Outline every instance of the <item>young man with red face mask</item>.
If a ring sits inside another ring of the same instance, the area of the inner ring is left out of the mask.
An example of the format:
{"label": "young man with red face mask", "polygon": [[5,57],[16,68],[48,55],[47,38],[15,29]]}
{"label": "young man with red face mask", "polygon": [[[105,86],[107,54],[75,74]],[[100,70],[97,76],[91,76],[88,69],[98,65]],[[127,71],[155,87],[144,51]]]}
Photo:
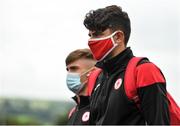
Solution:
{"label": "young man with red face mask", "polygon": [[134,56],[132,50],[127,45],[130,36],[131,28],[130,24],[130,20],[126,12],[122,11],[121,7],[114,5],[106,7],[91,11],[86,15],[84,22],[85,27],[89,30],[89,34],[90,38],[88,44],[92,52],[95,59],[98,60],[96,67],[102,68],[102,72],[99,76],[94,89],[91,97],[90,112],[90,124],[101,125],[107,124],[114,125],[122,124],[135,125],[142,125],[146,124],[150,125],[154,124],[159,125],[166,125],[170,124],[170,119],[168,105],[169,105],[166,93],[166,83],[164,78],[157,66],[152,63],[147,59],[141,60],[136,67],[136,76],[137,92],[140,100],[139,107],[137,107],[136,103],[132,100],[127,97],[126,92],[124,88],[124,77],[126,68],[128,63]]}
{"label": "young man with red face mask", "polygon": [[89,97],[91,93],[93,87],[95,83],[91,83],[88,81],[90,76],[91,78],[93,73],[98,69],[95,69],[94,64],[95,66],[96,61],[93,57],[93,56],[90,50],[88,49],[78,49],[74,51],[73,51],[67,56],[66,61],[66,67],[68,72],[67,76],[66,81],[68,88],[76,95],[72,98],[75,100],[76,104],[76,106],[69,112],[69,116],[68,125],[80,125],[89,124]]}

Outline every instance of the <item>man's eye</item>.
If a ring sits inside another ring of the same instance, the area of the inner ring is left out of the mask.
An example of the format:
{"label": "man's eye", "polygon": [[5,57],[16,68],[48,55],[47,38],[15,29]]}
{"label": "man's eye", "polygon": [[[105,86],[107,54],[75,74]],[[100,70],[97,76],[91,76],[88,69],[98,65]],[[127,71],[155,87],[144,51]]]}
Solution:
{"label": "man's eye", "polygon": [[91,37],[91,34],[88,34],[89,37]]}
{"label": "man's eye", "polygon": [[70,71],[68,70],[70,69],[66,68],[67,71]]}
{"label": "man's eye", "polygon": [[93,32],[93,37],[97,37],[98,35],[98,33],[96,31],[94,34]]}

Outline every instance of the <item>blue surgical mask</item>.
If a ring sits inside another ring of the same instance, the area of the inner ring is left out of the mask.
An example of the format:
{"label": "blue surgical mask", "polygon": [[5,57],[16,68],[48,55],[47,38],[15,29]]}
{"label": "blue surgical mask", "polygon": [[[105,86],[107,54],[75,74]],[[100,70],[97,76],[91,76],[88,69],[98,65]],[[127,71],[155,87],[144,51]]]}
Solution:
{"label": "blue surgical mask", "polygon": [[66,80],[67,86],[70,90],[76,94],[80,94],[79,93],[83,87],[84,85],[85,84],[81,84],[80,78],[80,74],[78,73],[73,73],[69,72],[68,71]]}
{"label": "blue surgical mask", "polygon": [[82,83],[81,81],[81,77],[86,76],[87,76],[87,72],[88,73],[93,69],[95,68],[93,67],[92,67],[80,75],[79,73],[75,73],[69,72],[68,71],[66,80],[67,86],[70,90],[76,94],[79,94],[86,84],[88,82],[86,81]]}

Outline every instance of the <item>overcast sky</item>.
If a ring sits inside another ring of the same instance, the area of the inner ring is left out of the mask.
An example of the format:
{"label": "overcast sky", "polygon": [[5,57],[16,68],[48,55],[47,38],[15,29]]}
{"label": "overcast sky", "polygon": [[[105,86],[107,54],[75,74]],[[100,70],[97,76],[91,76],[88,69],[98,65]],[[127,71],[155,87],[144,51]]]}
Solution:
{"label": "overcast sky", "polygon": [[68,89],[65,82],[66,78],[65,59],[69,52],[79,48],[87,48],[88,32],[83,25],[83,20],[86,13],[90,10],[100,8],[109,5],[116,4],[122,7],[124,11],[127,11],[130,17],[132,25],[132,33],[129,41],[129,45],[137,56],[147,56],[149,59],[160,67],[167,79],[167,89],[180,104],[180,46],[179,42],[180,38],[180,13],[178,0],[138,0],[134,1],[130,0],[68,0],[0,0],[0,79],[0,96],[34,98],[58,100],[71,100],[70,97],[74,95]]}

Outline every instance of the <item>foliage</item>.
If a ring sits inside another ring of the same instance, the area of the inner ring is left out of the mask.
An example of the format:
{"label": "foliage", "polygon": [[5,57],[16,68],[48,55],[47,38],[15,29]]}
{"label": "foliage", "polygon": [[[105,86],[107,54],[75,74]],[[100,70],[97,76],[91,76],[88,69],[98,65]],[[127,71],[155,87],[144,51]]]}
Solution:
{"label": "foliage", "polygon": [[45,125],[50,124],[48,125],[66,124],[67,122],[67,116],[68,112],[73,105],[74,104],[70,102],[60,101],[52,101],[34,100],[14,99],[1,98],[0,101],[0,124],[13,125]]}

